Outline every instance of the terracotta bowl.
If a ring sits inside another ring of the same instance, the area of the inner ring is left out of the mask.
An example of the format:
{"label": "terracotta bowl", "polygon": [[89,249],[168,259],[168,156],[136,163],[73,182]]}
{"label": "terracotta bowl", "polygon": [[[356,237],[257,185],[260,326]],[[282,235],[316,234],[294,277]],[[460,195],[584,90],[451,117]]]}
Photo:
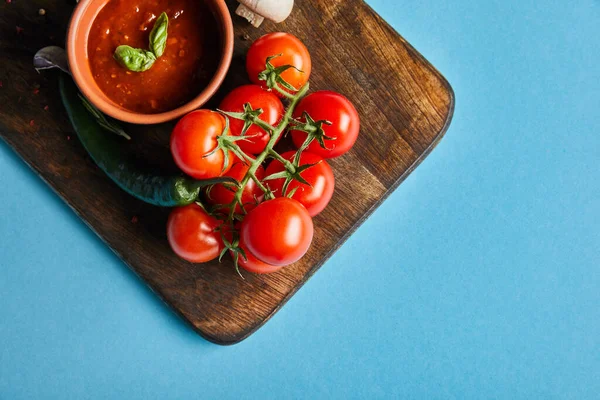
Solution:
{"label": "terracotta bowl", "polygon": [[158,124],[178,118],[202,106],[212,97],[224,80],[231,62],[233,53],[234,37],[232,20],[224,0],[211,0],[207,2],[212,10],[217,23],[221,30],[220,34],[222,39],[221,56],[217,70],[210,82],[198,96],[182,106],[167,112],[156,114],[147,114],[137,113],[123,108],[108,98],[97,85],[92,75],[87,52],[88,37],[93,23],[101,9],[107,4],[109,0],[80,0],[71,20],[67,37],[67,50],[69,65],[74,79],[81,92],[102,112],[118,120],[136,124]]}

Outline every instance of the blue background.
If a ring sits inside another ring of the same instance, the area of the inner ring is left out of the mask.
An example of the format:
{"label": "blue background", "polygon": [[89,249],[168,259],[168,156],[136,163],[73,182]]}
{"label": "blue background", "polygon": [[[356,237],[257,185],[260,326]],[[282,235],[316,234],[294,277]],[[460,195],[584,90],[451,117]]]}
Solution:
{"label": "blue background", "polygon": [[225,348],[205,342],[174,316],[2,142],[0,149],[0,399],[65,398],[393,398],[597,398],[600,388],[600,48],[600,3],[596,0],[450,0],[369,0],[370,4],[446,76],[456,91],[457,107],[452,127],[435,151],[317,274],[263,329],[241,344]]}

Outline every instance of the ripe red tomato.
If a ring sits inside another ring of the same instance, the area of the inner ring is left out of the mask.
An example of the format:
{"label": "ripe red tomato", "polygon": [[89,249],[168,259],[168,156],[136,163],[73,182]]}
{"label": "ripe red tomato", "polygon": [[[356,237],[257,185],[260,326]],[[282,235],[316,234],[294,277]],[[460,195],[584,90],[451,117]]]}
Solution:
{"label": "ripe red tomato", "polygon": [[[198,110],[188,114],[178,122],[171,135],[170,146],[173,157],[177,165],[187,174],[197,179],[208,179],[218,177],[229,169],[231,164],[224,170],[225,153],[221,150],[205,157],[217,147],[217,136],[223,135],[226,125],[226,119],[219,113],[207,110]],[[230,161],[234,155],[230,154]]]}
{"label": "ripe red tomato", "polygon": [[264,202],[248,214],[242,223],[240,237],[250,253],[263,262],[275,266],[284,266],[294,263],[304,256],[311,244],[314,231],[312,219],[306,209],[300,203],[295,200],[283,197]]}
{"label": "ripe red tomato", "polygon": [[244,250],[246,257],[245,259],[240,253],[238,260],[238,265],[245,270],[252,273],[261,274],[267,274],[276,272],[283,268],[282,266],[276,266],[268,264],[260,260],[253,255],[248,249],[244,242],[240,239],[239,247]]}
{"label": "ripe red tomato", "polygon": [[[243,112],[245,103],[250,103],[253,109],[262,109],[263,111],[259,118],[275,127],[281,120],[285,111],[280,99],[271,92],[267,92],[257,85],[246,85],[237,88],[230,92],[221,103],[219,109],[230,112]],[[260,154],[265,148],[270,138],[270,134],[256,125],[252,125],[245,135],[254,137],[244,140],[236,142],[243,151],[249,154]],[[240,136],[244,126],[244,121],[237,119],[229,118],[231,135]]]}
{"label": "ripe red tomato", "polygon": [[[294,113],[294,118],[299,119],[304,122],[303,113],[307,112],[313,120],[317,121],[322,120],[326,120],[332,123],[332,126],[322,125],[325,135],[334,139],[324,141],[327,149],[322,148],[317,141],[313,141],[308,148],[309,152],[319,155],[325,158],[332,158],[340,156],[349,151],[356,142],[360,128],[360,119],[357,111],[350,101],[340,94],[330,91],[320,91],[311,94],[302,99]],[[299,148],[304,142],[307,136],[306,132],[296,131],[292,131],[292,136],[294,144]]]}
{"label": "ripe red tomato", "polygon": [[[313,164],[317,164],[307,169],[300,174],[310,185],[310,186],[295,180],[290,183],[287,190],[288,195],[293,189],[297,189],[292,198],[300,202],[308,211],[312,218],[317,215],[329,204],[334,191],[335,181],[333,171],[327,162],[320,156],[307,152],[303,152],[300,159],[300,166]],[[271,188],[276,197],[283,197],[283,186],[286,179],[277,179],[264,182]],[[279,160],[274,160],[268,167],[265,174],[267,176],[280,172],[285,171],[285,166]],[[293,162],[296,152],[291,151],[281,155],[290,162]]]}
{"label": "ripe red tomato", "polygon": [[281,56],[271,60],[271,64],[276,67],[287,65],[292,65],[298,69],[291,68],[281,74],[284,80],[297,89],[299,89],[308,82],[311,72],[312,65],[310,55],[305,45],[296,37],[288,33],[277,32],[265,35],[255,41],[251,46],[247,54],[246,68],[250,79],[253,83],[258,84],[265,88],[267,87],[265,82],[258,79],[258,75],[266,69],[266,59],[271,56],[282,54]]}
{"label": "ripe red tomato", "polygon": [[184,207],[175,208],[170,214],[167,225],[167,234],[169,243],[174,252],[180,257],[188,261],[195,263],[202,263],[210,261],[218,257],[224,246],[220,233],[217,229],[221,223],[215,218],[209,215],[197,204],[194,203]]}
{"label": "ripe red tomato", "polygon": [[[215,205],[228,205],[233,201],[236,190],[236,188],[229,187],[222,184],[216,184],[207,194],[207,199],[210,204]],[[257,186],[255,181],[250,178],[244,189],[242,196],[242,202],[247,213],[256,207],[256,201],[261,202],[264,197],[263,191]],[[225,175],[231,177],[240,182],[248,172],[249,166],[243,162],[237,161]],[[255,174],[259,180],[263,180],[265,172],[263,167],[259,166]],[[235,213],[241,213],[241,208],[238,204]]]}

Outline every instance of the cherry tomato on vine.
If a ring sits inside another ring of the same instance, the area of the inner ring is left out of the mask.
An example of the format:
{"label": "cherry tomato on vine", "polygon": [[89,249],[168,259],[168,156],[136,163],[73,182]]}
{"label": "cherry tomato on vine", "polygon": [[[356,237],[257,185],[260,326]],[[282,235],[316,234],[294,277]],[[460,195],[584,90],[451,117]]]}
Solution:
{"label": "cherry tomato on vine", "polygon": [[[330,91],[318,91],[307,96],[301,100],[294,113],[294,118],[306,122],[303,115],[306,111],[314,121],[325,120],[331,122],[330,126],[323,124],[323,129],[326,136],[333,138],[332,140],[324,140],[326,148],[321,147],[316,140],[311,143],[307,150],[312,153],[319,155],[325,158],[334,158],[342,155],[349,151],[357,140],[360,128],[360,119],[357,110],[349,100],[340,94]],[[300,131],[292,131],[292,138],[294,143],[298,148],[303,144],[307,137],[307,133]]]}
{"label": "cherry tomato on vine", "polygon": [[[217,184],[207,191],[207,199],[210,204],[215,205],[228,205],[233,201],[237,188],[221,184]],[[245,211],[248,212],[256,207],[256,201],[261,202],[264,197],[263,191],[259,188],[254,180],[250,179],[244,189],[242,196],[242,201]],[[249,169],[249,165],[241,161],[237,161],[232,166],[230,170],[224,175],[233,178],[239,182],[244,178]],[[259,166],[255,174],[259,180],[263,180],[265,172],[263,167]],[[241,213],[241,208],[238,204],[235,213]]]}
{"label": "cherry tomato on vine", "polygon": [[[307,181],[309,186],[294,179],[288,186],[286,195],[297,189],[293,195],[292,198],[300,202],[307,210],[312,217],[318,215],[329,203],[332,197],[334,191],[335,181],[333,171],[327,162],[320,156],[307,152],[302,152],[300,159],[300,166],[316,164],[301,172],[300,176]],[[283,197],[283,187],[286,179],[280,179],[270,180],[265,182],[274,193],[276,197]],[[273,160],[267,168],[265,175],[268,176],[280,172],[285,171],[285,166],[279,160]],[[287,160],[293,162],[296,152],[290,151],[280,155]]]}
{"label": "cherry tomato on vine", "polygon": [[[225,156],[224,151],[219,150],[208,156],[217,146],[217,137],[224,134],[226,119],[219,113],[207,110],[197,110],[186,115],[176,125],[171,135],[170,146],[173,157],[176,163],[183,172],[197,179],[208,179],[217,177],[228,170],[231,164],[224,170]],[[230,160],[233,156],[230,152]]]}
{"label": "cherry tomato on vine", "polygon": [[218,257],[224,246],[220,232],[216,229],[220,226],[221,222],[211,216],[197,204],[194,203],[184,207],[175,208],[171,213],[168,219],[167,226],[167,235],[169,243],[174,252],[180,257],[188,261],[195,263],[202,263],[210,261]]}
{"label": "cherry tomato on vine", "polygon": [[244,242],[240,239],[239,247],[245,251],[246,259],[240,254],[238,258],[238,265],[245,270],[252,273],[261,274],[267,274],[276,272],[283,268],[282,266],[276,266],[268,264],[260,260],[253,255],[248,249]]}
{"label": "cherry tomato on vine", "polygon": [[[254,85],[246,85],[237,88],[230,92],[220,104],[219,109],[223,111],[234,112],[243,112],[245,103],[249,103],[254,110],[262,109],[263,113],[258,117],[272,126],[276,126],[281,120],[285,111],[281,100],[274,93],[263,90],[260,86]],[[270,138],[270,134],[256,125],[252,125],[246,133],[250,138],[236,142],[243,151],[250,154],[259,154],[264,150]],[[231,135],[240,136],[244,126],[244,121],[232,118],[229,118]]]}
{"label": "cherry tomato on vine", "polygon": [[245,245],[250,253],[263,262],[275,266],[285,266],[300,260],[308,250],[312,241],[314,231],[313,222],[307,210],[300,203],[295,200],[284,197],[266,201],[250,212],[242,223],[240,235],[240,239]]}
{"label": "cherry tomato on vine", "polygon": [[281,76],[285,81],[297,89],[299,89],[308,82],[311,72],[312,65],[310,55],[305,45],[296,37],[288,33],[278,32],[265,35],[255,41],[251,46],[247,54],[246,67],[250,80],[254,83],[266,88],[266,82],[258,80],[258,75],[266,69],[266,59],[271,56],[282,54],[281,56],[274,58],[269,62],[275,67],[287,65],[291,65],[298,69],[291,68],[282,73]]}

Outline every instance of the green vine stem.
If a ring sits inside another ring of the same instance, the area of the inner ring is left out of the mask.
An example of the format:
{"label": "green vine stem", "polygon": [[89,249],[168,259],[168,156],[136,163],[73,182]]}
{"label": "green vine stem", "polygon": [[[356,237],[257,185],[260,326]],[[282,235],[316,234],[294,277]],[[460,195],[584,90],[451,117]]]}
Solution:
{"label": "green vine stem", "polygon": [[297,96],[297,94],[295,95],[290,93],[279,86],[276,86],[273,88],[283,96],[291,100],[293,100],[295,96]]}
{"label": "green vine stem", "polygon": [[295,168],[294,166],[291,162],[284,158],[278,153],[272,149],[270,149],[269,152],[269,156],[270,156],[275,159],[282,163],[286,168],[287,170],[291,172],[295,172]]}
{"label": "green vine stem", "polygon": [[252,178],[260,189],[266,194],[267,194],[270,192],[268,188],[254,175],[252,175]]}
{"label": "green vine stem", "polygon": [[255,119],[251,122],[266,131],[270,133],[275,131],[276,129],[276,127],[271,126],[271,125],[264,121],[258,118],[253,118]]}
{"label": "green vine stem", "polygon": [[[283,159],[273,148],[290,123],[295,109],[301,99],[305,96],[309,89],[309,83],[306,83],[298,92],[293,95],[289,94],[290,102],[282,119],[278,125],[272,130],[270,139],[262,153],[257,156],[250,164],[248,171],[240,183],[233,200],[229,207],[230,210],[228,219],[231,223],[235,218],[235,212],[237,204],[242,205],[242,196],[245,188],[250,179],[253,179],[265,194],[267,199],[271,199],[273,195],[270,191],[260,180],[256,178],[256,172],[259,166],[270,156],[277,159]],[[287,165],[289,161],[285,160]]]}

